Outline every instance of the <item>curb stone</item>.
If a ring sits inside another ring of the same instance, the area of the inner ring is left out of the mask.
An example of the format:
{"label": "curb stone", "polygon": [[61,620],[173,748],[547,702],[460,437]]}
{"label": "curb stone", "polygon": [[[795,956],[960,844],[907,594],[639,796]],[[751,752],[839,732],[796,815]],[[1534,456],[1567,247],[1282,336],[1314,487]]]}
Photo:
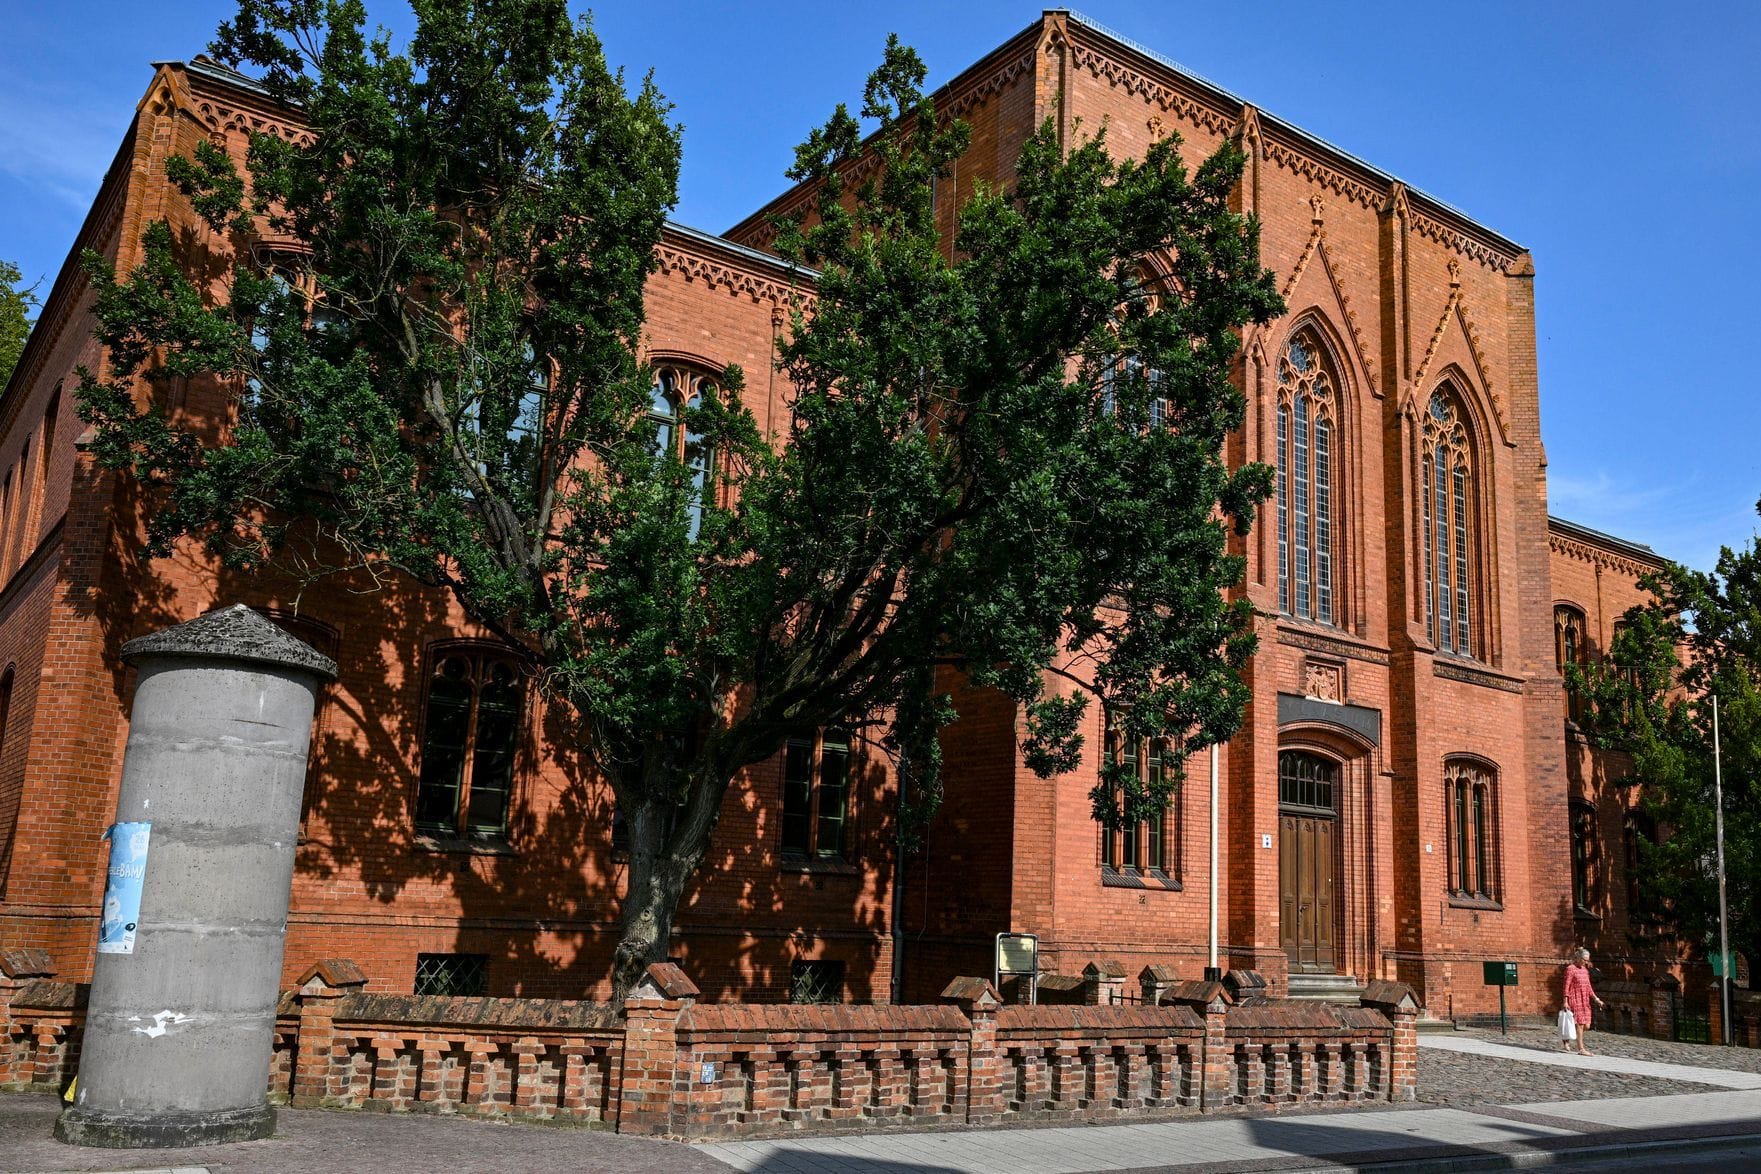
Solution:
{"label": "curb stone", "polygon": [[1472,1174],[1479,1171],[1546,1168],[1612,1162],[1631,1163],[1671,1157],[1712,1156],[1728,1151],[1733,1153],[1761,1146],[1761,1132],[1713,1137],[1595,1145],[1560,1149],[1462,1153],[1430,1158],[1358,1163],[1323,1163],[1318,1165],[1282,1167],[1291,1174],[1340,1174],[1341,1170],[1366,1174]]}

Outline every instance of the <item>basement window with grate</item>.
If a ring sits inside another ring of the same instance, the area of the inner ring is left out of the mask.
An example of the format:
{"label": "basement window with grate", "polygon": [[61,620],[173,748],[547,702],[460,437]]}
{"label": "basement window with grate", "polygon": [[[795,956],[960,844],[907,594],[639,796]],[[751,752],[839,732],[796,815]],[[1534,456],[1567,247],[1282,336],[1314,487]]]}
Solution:
{"label": "basement window with grate", "polygon": [[842,1002],[846,967],[843,961],[810,960],[792,963],[790,1002],[797,1004],[834,1004]]}
{"label": "basement window with grate", "polygon": [[481,997],[487,993],[487,954],[450,953],[446,954],[418,954],[413,989],[416,996],[450,996]]}

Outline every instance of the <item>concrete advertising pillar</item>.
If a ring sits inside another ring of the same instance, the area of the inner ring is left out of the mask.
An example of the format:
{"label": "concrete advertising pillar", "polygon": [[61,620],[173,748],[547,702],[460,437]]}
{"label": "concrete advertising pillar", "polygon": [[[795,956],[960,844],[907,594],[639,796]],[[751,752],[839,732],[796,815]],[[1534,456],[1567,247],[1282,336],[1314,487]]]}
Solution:
{"label": "concrete advertising pillar", "polygon": [[179,1147],[266,1137],[276,1120],[265,1098],[297,834],[316,695],[336,664],[240,604],[127,643],[121,656],[139,670],[114,825],[109,834],[109,870],[75,1099],[57,1121],[56,1136],[65,1142],[108,1147]]}

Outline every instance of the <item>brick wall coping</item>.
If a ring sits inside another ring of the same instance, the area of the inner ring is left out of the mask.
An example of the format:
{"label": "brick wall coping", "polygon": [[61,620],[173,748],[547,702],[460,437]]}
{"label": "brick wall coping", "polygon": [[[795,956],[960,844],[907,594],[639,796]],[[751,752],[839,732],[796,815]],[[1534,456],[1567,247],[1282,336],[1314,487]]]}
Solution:
{"label": "brick wall coping", "polygon": [[957,1007],[940,1005],[891,1006],[762,1004],[695,1004],[680,1012],[678,1027],[680,1035],[753,1032],[897,1035],[928,1032],[965,1033],[970,1029],[968,1020]]}
{"label": "brick wall coping", "polygon": [[548,1030],[623,1032],[622,1011],[604,1003],[540,999],[410,995],[356,992],[339,999],[335,1017],[338,1022],[537,1029]]}
{"label": "brick wall coping", "polygon": [[1241,1032],[1316,1033],[1355,1033],[1367,1030],[1390,1030],[1390,1021],[1383,1013],[1373,1008],[1331,1004],[1281,1001],[1246,1004],[1234,1007],[1229,1011],[1227,1023],[1230,1034]]}
{"label": "brick wall coping", "polygon": [[12,979],[43,978],[52,976],[56,971],[53,961],[48,951],[38,948],[16,947],[0,951],[0,974]]}
{"label": "brick wall coping", "polygon": [[1031,1031],[1044,1032],[1139,1030],[1166,1031],[1199,1031],[1203,1025],[1201,1017],[1185,1006],[1147,1006],[1139,1005],[1105,1006],[1043,1005],[1035,1006],[1012,1005],[1001,1008],[996,1015],[998,1033]]}
{"label": "brick wall coping", "polygon": [[10,1004],[13,1008],[39,1010],[77,1010],[85,1008],[89,994],[89,984],[67,982],[45,979],[36,979],[23,986],[12,999]]}

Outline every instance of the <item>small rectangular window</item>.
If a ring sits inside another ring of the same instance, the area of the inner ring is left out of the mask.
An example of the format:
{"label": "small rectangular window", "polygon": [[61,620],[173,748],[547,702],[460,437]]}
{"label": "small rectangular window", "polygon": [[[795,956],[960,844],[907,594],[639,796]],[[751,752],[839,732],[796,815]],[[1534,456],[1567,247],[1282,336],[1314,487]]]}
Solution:
{"label": "small rectangular window", "polygon": [[807,960],[792,963],[790,1001],[796,1004],[834,1004],[843,1002],[846,965],[843,961]]}
{"label": "small rectangular window", "polygon": [[818,733],[798,735],[787,740],[784,752],[780,850],[790,858],[842,858],[847,851],[850,794],[851,746],[849,731],[833,727]]}
{"label": "small rectangular window", "polygon": [[458,649],[438,657],[425,699],[423,740],[414,818],[419,832],[445,839],[495,840],[505,835],[523,712],[523,681],[514,662],[493,652]]}
{"label": "small rectangular window", "polygon": [[450,953],[446,954],[418,954],[413,990],[416,996],[448,996],[481,997],[487,993],[487,970],[488,956],[483,954]]}

